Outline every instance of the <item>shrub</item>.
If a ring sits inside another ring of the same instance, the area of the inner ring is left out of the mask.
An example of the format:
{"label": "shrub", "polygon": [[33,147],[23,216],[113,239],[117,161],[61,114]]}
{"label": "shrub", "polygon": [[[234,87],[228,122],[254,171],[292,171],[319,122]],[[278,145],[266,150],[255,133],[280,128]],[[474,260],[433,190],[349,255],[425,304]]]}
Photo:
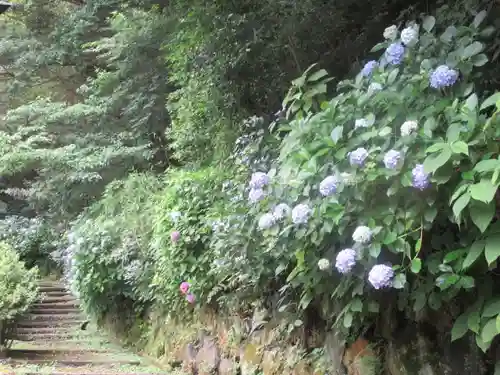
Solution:
{"label": "shrub", "polygon": [[10,246],[3,242],[0,245],[0,319],[2,332],[0,334],[1,341],[0,345],[5,344],[5,333],[8,326],[6,323],[26,311],[35,302],[38,297],[38,270],[35,268],[27,269],[22,261],[20,261],[19,256]]}

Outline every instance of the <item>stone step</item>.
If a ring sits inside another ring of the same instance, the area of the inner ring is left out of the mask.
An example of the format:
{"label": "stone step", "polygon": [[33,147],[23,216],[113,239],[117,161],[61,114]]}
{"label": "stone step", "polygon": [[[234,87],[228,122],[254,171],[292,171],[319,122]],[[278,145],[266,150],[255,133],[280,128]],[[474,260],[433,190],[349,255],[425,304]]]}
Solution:
{"label": "stone step", "polygon": [[33,360],[34,359],[46,359],[63,358],[67,358],[76,359],[83,356],[102,356],[106,354],[110,354],[109,351],[102,350],[98,349],[93,350],[65,349],[59,349],[41,348],[39,349],[11,349],[7,351],[8,358],[13,359]]}
{"label": "stone step", "polygon": [[28,333],[24,334],[16,333],[12,334],[11,339],[24,342],[30,342],[37,341],[35,342],[54,341],[63,341],[75,337],[75,333],[73,332],[63,333],[65,332],[38,333],[34,332],[32,333]]}
{"label": "stone step", "polygon": [[76,319],[69,319],[51,320],[47,319],[29,320],[27,319],[16,322],[16,326],[19,328],[46,328],[53,327],[51,328],[62,327],[78,327],[82,325],[86,320],[80,317]]}
{"label": "stone step", "polygon": [[32,308],[29,312],[30,314],[35,315],[60,315],[69,314],[74,313],[72,314],[77,314],[82,313],[80,309],[74,306],[70,306],[62,308],[53,308],[50,306],[45,306],[41,308]]}
{"label": "stone step", "polygon": [[45,301],[36,303],[32,305],[32,310],[58,309],[71,309],[71,308],[75,309],[75,308],[79,310],[79,305],[78,301],[74,300],[76,301],[67,301],[53,302]]}
{"label": "stone step", "polygon": [[57,296],[43,295],[39,303],[68,303],[72,302],[79,303],[75,296],[64,294],[66,295]]}
{"label": "stone step", "polygon": [[69,320],[84,319],[84,316],[80,310],[58,309],[56,313],[51,310],[46,310],[40,311],[30,312],[25,316],[23,320]]}
{"label": "stone step", "polygon": [[53,285],[39,285],[39,291],[42,293],[51,293],[55,292],[64,293],[69,293],[66,287],[60,284],[60,285],[55,284]]}
{"label": "stone step", "polygon": [[[88,368],[80,369],[76,368],[70,372],[63,372],[65,371],[59,372],[56,371],[52,372],[44,372],[43,375],[75,375],[73,374],[80,375],[169,375],[169,373],[165,372],[146,373],[140,372],[128,373],[112,371],[112,369],[105,369],[98,371],[92,372],[93,368]],[[22,375],[40,375],[40,372],[23,372]]]}
{"label": "stone step", "polygon": [[72,294],[67,291],[44,291],[46,292],[41,292],[42,294],[42,298],[49,297],[72,297]]}
{"label": "stone step", "polygon": [[59,333],[64,333],[62,334],[71,333],[76,334],[76,332],[75,327],[18,327],[15,329],[15,333],[23,335],[28,334],[54,333],[56,332]]}
{"label": "stone step", "polygon": [[94,366],[138,366],[142,364],[140,360],[131,360],[89,359],[64,359],[55,361],[49,358],[50,359],[35,359],[27,361],[23,360],[17,360],[13,359],[8,361],[8,364],[14,366],[22,366],[27,364],[32,365],[40,365],[55,364],[61,366],[73,367]]}

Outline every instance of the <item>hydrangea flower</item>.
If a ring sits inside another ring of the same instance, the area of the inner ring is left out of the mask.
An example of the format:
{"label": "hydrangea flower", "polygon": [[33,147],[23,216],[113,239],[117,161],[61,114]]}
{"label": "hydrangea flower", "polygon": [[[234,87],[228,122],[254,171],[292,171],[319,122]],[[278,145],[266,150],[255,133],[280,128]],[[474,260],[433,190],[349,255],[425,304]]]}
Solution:
{"label": "hydrangea flower", "polygon": [[359,244],[369,244],[372,238],[372,232],[370,228],[366,226],[358,226],[353,233],[352,237],[353,241]]}
{"label": "hydrangea flower", "polygon": [[383,161],[386,168],[390,169],[394,169],[398,167],[400,163],[401,159],[401,152],[400,152],[396,150],[389,150],[384,156],[384,157]]}
{"label": "hydrangea flower", "polygon": [[384,30],[383,35],[386,40],[395,40],[397,37],[398,33],[397,26],[393,25],[391,25]]}
{"label": "hydrangea flower", "polygon": [[369,86],[367,91],[369,95],[373,95],[373,94],[382,90],[383,88],[381,84],[376,82],[372,82]]}
{"label": "hydrangea flower", "polygon": [[261,230],[265,230],[270,228],[275,224],[275,220],[276,220],[273,214],[269,213],[266,213],[262,215],[259,220],[258,225]]}
{"label": "hydrangea flower", "polygon": [[349,161],[351,165],[364,166],[365,161],[368,156],[368,153],[366,149],[362,148],[358,148],[358,149],[348,153]]}
{"label": "hydrangea flower", "polygon": [[407,136],[411,134],[417,130],[418,128],[418,122],[416,121],[411,120],[403,123],[400,129],[402,137],[403,136]]}
{"label": "hydrangea flower", "polygon": [[338,271],[343,274],[349,273],[353,269],[356,264],[356,251],[350,248],[340,250],[336,258],[336,262],[335,266]]}
{"label": "hydrangea flower", "polygon": [[254,172],[251,177],[251,179],[249,185],[252,189],[261,189],[265,186],[269,184],[270,180],[269,176],[265,173],[261,172]]}
{"label": "hydrangea flower", "polygon": [[377,61],[373,60],[369,61],[364,65],[364,66],[361,71],[362,75],[365,77],[371,76],[371,73],[372,75],[374,69],[376,68],[378,64]]}
{"label": "hydrangea flower", "polygon": [[283,203],[281,203],[276,206],[273,211],[273,215],[276,220],[281,220],[290,215],[291,209],[287,204]]}
{"label": "hydrangea flower", "polygon": [[423,164],[418,164],[413,168],[412,173],[412,186],[420,190],[425,190],[430,184],[429,178],[429,174],[425,173]]}
{"label": "hydrangea flower", "polygon": [[338,179],[334,176],[328,176],[324,179],[323,179],[319,186],[319,190],[321,194],[321,195],[326,196],[324,197],[334,194],[337,190]]}
{"label": "hydrangea flower", "polygon": [[193,304],[194,304],[196,300],[195,296],[191,293],[190,293],[186,295],[186,299],[188,303]]}
{"label": "hydrangea flower", "polygon": [[312,214],[312,211],[310,207],[306,204],[299,204],[293,208],[292,213],[292,222],[295,224],[306,224]]}
{"label": "hydrangea flower", "polygon": [[261,200],[265,197],[265,193],[262,189],[254,188],[256,189],[251,189],[249,193],[249,197],[248,198],[251,203],[255,203]]}
{"label": "hydrangea flower", "polygon": [[342,183],[346,185],[347,186],[351,186],[355,185],[356,181],[355,176],[347,172],[344,172],[340,174],[341,180],[342,178]]}
{"label": "hydrangea flower", "polygon": [[180,239],[180,232],[178,231],[173,231],[171,234],[171,241],[175,243]]}
{"label": "hydrangea flower", "polygon": [[181,213],[177,211],[174,211],[170,213],[170,217],[173,222],[177,222],[180,217],[181,217]]}
{"label": "hydrangea flower", "polygon": [[368,280],[375,289],[379,289],[387,287],[391,287],[393,284],[394,272],[392,267],[385,265],[382,264],[373,266],[371,270],[369,271]]}
{"label": "hydrangea flower", "polygon": [[368,123],[368,121],[364,118],[360,118],[362,119],[356,119],[355,122],[354,128],[356,129],[361,128],[365,128],[369,126]]}
{"label": "hydrangea flower", "polygon": [[188,282],[185,281],[180,284],[180,289],[181,293],[185,294],[189,291],[190,285]]}
{"label": "hydrangea flower", "polygon": [[431,74],[430,79],[430,85],[432,88],[439,89],[447,87],[450,87],[454,85],[458,79],[458,73],[456,70],[452,69],[445,65],[441,65],[436,68]]}
{"label": "hydrangea flower", "polygon": [[318,266],[320,270],[325,271],[329,269],[330,267],[330,263],[328,259],[323,258],[318,261]]}
{"label": "hydrangea flower", "polygon": [[385,52],[385,56],[387,61],[390,65],[398,65],[402,62],[404,55],[405,50],[403,45],[400,43],[391,43],[393,44],[389,45]]}
{"label": "hydrangea flower", "polygon": [[419,37],[417,28],[414,26],[410,26],[402,30],[401,35],[400,37],[403,44],[411,47],[417,44]]}

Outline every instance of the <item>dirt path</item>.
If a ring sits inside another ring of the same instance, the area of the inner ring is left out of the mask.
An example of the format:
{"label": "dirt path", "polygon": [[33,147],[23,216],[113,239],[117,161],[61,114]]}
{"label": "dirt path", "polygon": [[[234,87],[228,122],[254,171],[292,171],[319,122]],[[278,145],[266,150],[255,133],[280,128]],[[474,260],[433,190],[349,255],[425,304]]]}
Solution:
{"label": "dirt path", "polygon": [[100,375],[115,374],[129,375],[166,374],[166,372],[145,364],[143,359],[112,344],[96,328],[89,324],[84,331],[81,326],[85,319],[79,307],[78,302],[65,288],[61,283],[50,281],[45,281],[40,283],[42,294],[42,298],[23,319],[18,322],[15,334],[15,339],[7,355],[7,359],[0,362],[0,374],[22,374],[26,375],[45,374],[63,375],[70,374]]}

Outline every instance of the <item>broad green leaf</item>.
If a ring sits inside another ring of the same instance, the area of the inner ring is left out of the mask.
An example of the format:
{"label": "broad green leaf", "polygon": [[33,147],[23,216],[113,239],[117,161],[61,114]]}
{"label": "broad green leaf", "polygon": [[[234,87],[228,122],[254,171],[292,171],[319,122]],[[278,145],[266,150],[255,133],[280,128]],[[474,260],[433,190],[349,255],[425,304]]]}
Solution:
{"label": "broad green leaf", "polygon": [[489,60],[486,54],[482,53],[472,57],[471,61],[472,63],[475,67],[479,67],[483,66],[488,63]]}
{"label": "broad green leaf", "polygon": [[481,335],[476,335],[475,338],[476,344],[485,354],[491,345],[491,341],[489,342],[484,342],[480,336]]}
{"label": "broad green leaf", "polygon": [[432,154],[427,157],[424,162],[424,171],[427,173],[433,173],[448,162],[452,155],[451,148],[447,145],[441,150],[441,152],[436,154]]}
{"label": "broad green leaf", "polygon": [[476,55],[483,51],[483,44],[477,41],[475,41],[469,45],[463,50],[461,58],[464,60]]}
{"label": "broad green leaf", "polygon": [[480,11],[475,17],[472,24],[476,28],[478,28],[483,21],[486,17],[487,16],[487,12],[484,10],[482,11]]}
{"label": "broad green leaf", "polygon": [[479,335],[481,318],[480,313],[477,309],[473,309],[475,310],[470,311],[468,315],[468,321],[467,319],[468,328],[472,331],[478,334]]}
{"label": "broad green leaf", "polygon": [[407,281],[406,276],[404,273],[398,273],[394,278],[393,283],[393,287],[396,289],[403,289],[405,286]]}
{"label": "broad green leaf", "polygon": [[497,190],[498,186],[491,183],[491,180],[483,179],[478,183],[471,185],[469,189],[472,198],[481,202],[488,203],[492,201]]}
{"label": "broad green leaf", "polygon": [[432,32],[430,31],[434,28],[436,21],[436,19],[432,16],[426,16],[423,20],[422,25],[423,29],[427,31],[428,32]]}
{"label": "broad green leaf", "polygon": [[466,207],[470,200],[470,195],[467,191],[457,199],[453,205],[452,209],[456,219],[458,220],[462,211]]}
{"label": "broad green leaf", "polygon": [[428,154],[430,153],[434,153],[438,151],[441,151],[446,145],[446,143],[439,142],[441,143],[436,143],[430,146],[426,149],[426,153]]}
{"label": "broad green leaf", "polygon": [[446,29],[440,37],[440,40],[444,43],[450,43],[457,34],[457,30],[456,27],[452,26],[450,26],[446,28]]}
{"label": "broad green leaf", "polygon": [[491,236],[486,239],[485,250],[484,250],[487,263],[490,264],[497,260],[498,257],[500,257],[500,234],[496,234]]}
{"label": "broad green leaf", "polygon": [[353,319],[353,315],[350,311],[346,312],[344,316],[343,323],[344,327],[348,329],[349,328],[351,327]]}
{"label": "broad green leaf", "polygon": [[420,259],[418,258],[414,258],[411,263],[411,271],[416,274],[418,274],[420,271],[422,267],[422,263]]}
{"label": "broad green leaf", "polygon": [[500,92],[497,92],[486,99],[482,104],[480,108],[480,110],[483,110],[489,107],[494,106],[495,106],[498,101],[500,101]]}
{"label": "broad green leaf", "polygon": [[350,310],[356,312],[361,312],[363,308],[363,304],[360,298],[354,298],[350,304]]}
{"label": "broad green leaf", "polygon": [[473,222],[478,228],[483,234],[490,224],[495,214],[495,205],[492,203],[486,204],[479,202],[475,202],[469,206],[469,213],[471,218]]}
{"label": "broad green leaf", "polygon": [[342,138],[343,134],[343,126],[336,126],[332,131],[330,136],[334,143],[336,144]]}
{"label": "broad green leaf", "polygon": [[397,68],[391,71],[388,77],[388,82],[387,80],[388,85],[392,85],[396,79],[398,74],[399,74],[399,69]]}
{"label": "broad green leaf", "polygon": [[488,320],[486,324],[484,326],[481,331],[481,338],[483,342],[488,343],[486,342],[491,342],[495,336],[499,333],[496,326],[496,318],[495,318]]}
{"label": "broad green leaf", "polygon": [[474,166],[473,170],[479,173],[487,172],[492,171],[496,168],[500,166],[500,161],[497,159],[490,159],[486,160],[483,160],[479,162]]}
{"label": "broad green leaf", "polygon": [[478,98],[476,94],[474,93],[467,98],[465,105],[469,110],[474,111],[476,110],[478,103]]}
{"label": "broad green leaf", "polygon": [[485,246],[485,242],[481,240],[474,242],[471,246],[464,261],[463,260],[462,268],[465,269],[471,266],[482,254],[484,250]]}
{"label": "broad green leaf", "polygon": [[324,69],[322,69],[318,71],[311,74],[307,79],[307,81],[312,82],[317,81],[324,77],[328,75],[328,72]]}
{"label": "broad green leaf", "polygon": [[468,185],[464,184],[457,188],[453,194],[452,195],[449,202],[450,204],[454,202],[458,197],[464,193],[467,188],[468,190]]}
{"label": "broad green leaf", "polygon": [[483,318],[490,318],[494,316],[496,316],[500,314],[500,298],[496,298],[494,299],[486,302],[481,315],[482,315]]}
{"label": "broad green leaf", "polygon": [[451,341],[454,341],[461,338],[467,333],[468,329],[468,315],[469,314],[465,313],[458,317],[453,326],[451,332]]}

